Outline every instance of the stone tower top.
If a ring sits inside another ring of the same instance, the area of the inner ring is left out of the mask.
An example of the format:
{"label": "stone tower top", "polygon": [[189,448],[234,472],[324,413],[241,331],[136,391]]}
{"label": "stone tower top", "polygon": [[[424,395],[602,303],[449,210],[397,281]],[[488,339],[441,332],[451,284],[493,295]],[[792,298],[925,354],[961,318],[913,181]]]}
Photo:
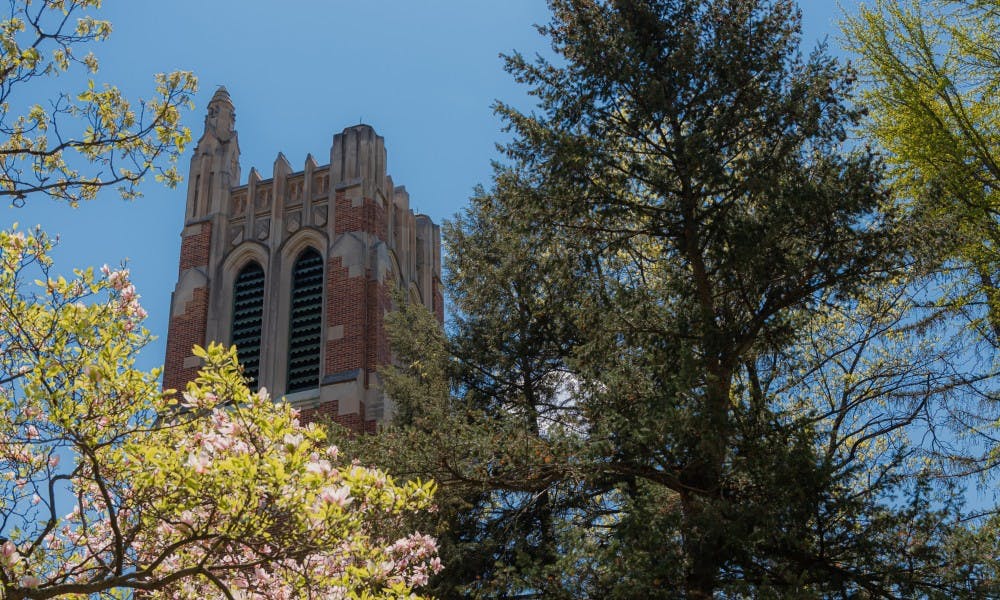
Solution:
{"label": "stone tower top", "polygon": [[221,141],[228,141],[235,132],[235,109],[228,92],[224,86],[219,86],[209,103],[205,121],[205,134],[212,134]]}
{"label": "stone tower top", "polygon": [[251,168],[245,182],[240,179],[240,154],[233,103],[225,87],[218,88],[209,103],[203,133],[192,155],[178,281],[173,295],[163,386],[179,390],[198,373],[199,360],[191,354],[192,345],[216,341],[236,345],[249,380],[296,404],[307,418],[330,418],[355,429],[370,430],[393,413],[392,400],[381,393],[379,369],[393,361],[383,321],[394,305],[397,289],[407,301],[425,306],[443,320],[439,228],[430,219],[411,210],[408,192],[387,174],[385,141],[369,124],[354,125],[334,135],[328,163],[320,165],[310,154],[297,172],[281,152],[277,153],[270,178]]}

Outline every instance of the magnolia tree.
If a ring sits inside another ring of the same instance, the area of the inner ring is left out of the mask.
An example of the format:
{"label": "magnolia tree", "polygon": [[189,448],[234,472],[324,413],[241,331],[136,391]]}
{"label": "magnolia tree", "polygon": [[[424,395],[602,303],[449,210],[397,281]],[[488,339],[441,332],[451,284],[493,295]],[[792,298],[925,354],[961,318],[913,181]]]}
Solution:
{"label": "magnolia tree", "polygon": [[287,403],[271,401],[266,392],[251,393],[242,380],[234,350],[215,345],[195,351],[205,364],[200,376],[180,395],[159,390],[157,372],[135,369],[136,352],[150,339],[128,270],[75,271],[70,279],[51,274],[50,241],[40,230],[25,234],[15,229],[0,233],[0,554],[0,598],[123,598],[139,592],[142,598],[406,598],[440,567],[432,537],[400,534],[406,514],[431,507],[433,484],[416,482],[399,485],[381,471],[344,459],[316,425],[302,425]]}

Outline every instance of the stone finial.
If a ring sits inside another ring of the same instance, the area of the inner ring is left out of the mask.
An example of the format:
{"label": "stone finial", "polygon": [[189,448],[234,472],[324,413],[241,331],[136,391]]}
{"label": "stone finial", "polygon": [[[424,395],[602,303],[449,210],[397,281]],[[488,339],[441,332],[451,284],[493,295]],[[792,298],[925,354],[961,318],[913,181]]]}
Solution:
{"label": "stone finial", "polygon": [[227,101],[232,104],[230,96],[227,89],[224,85],[220,85],[215,92],[211,101],[212,102],[223,100]]}
{"label": "stone finial", "polygon": [[274,162],[272,176],[276,179],[286,177],[292,172],[292,168],[289,162],[282,152],[279,152]]}
{"label": "stone finial", "polygon": [[208,105],[208,110],[205,121],[205,134],[212,134],[221,141],[228,141],[233,135],[235,131],[235,109],[228,92],[224,86],[219,86]]}
{"label": "stone finial", "polygon": [[305,162],[305,169],[310,170],[315,170],[319,165],[311,153],[308,153]]}

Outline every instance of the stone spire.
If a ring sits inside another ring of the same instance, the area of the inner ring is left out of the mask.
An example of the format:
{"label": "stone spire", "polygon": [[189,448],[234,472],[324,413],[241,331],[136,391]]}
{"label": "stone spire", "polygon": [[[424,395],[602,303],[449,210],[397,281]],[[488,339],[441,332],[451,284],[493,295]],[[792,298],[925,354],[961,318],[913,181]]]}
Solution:
{"label": "stone spire", "polygon": [[208,110],[205,120],[205,135],[212,134],[221,142],[226,142],[232,137],[235,131],[235,109],[228,92],[224,86],[220,86],[217,90],[208,104]]}
{"label": "stone spire", "polygon": [[193,154],[188,179],[187,221],[196,221],[213,214],[225,212],[230,188],[239,182],[239,152],[238,137],[235,128],[235,109],[226,87],[220,86],[208,104],[204,132],[198,142]]}

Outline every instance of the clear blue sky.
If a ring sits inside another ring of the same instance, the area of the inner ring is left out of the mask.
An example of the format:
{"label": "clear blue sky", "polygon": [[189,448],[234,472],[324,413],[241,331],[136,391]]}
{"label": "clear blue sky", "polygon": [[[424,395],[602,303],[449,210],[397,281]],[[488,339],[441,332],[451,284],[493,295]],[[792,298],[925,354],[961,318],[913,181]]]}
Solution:
{"label": "clear blue sky", "polygon": [[[547,47],[532,25],[549,20],[543,0],[419,0],[308,0],[263,1],[259,0],[106,0],[101,16],[112,21],[114,32],[109,41],[92,47],[102,64],[97,80],[117,83],[131,95],[145,95],[152,87],[152,74],[175,69],[193,70],[201,80],[195,110],[184,117],[196,140],[201,134],[205,105],[218,85],[227,86],[236,108],[244,178],[253,165],[267,177],[280,150],[298,170],[309,152],[325,164],[333,134],[362,120],[386,139],[389,174],[409,190],[413,207],[440,222],[464,207],[474,185],[490,182],[490,161],[498,157],[494,144],[505,138],[490,108],[496,98],[530,109],[529,97],[503,70],[499,54],[516,49],[530,55]],[[50,233],[62,235],[56,257],[59,270],[128,261],[149,316],[147,327],[160,338],[143,356],[144,368],[162,364],[170,296],[175,282],[185,199],[184,187],[170,191],[149,180],[143,187],[145,198],[126,204],[109,192],[75,211],[39,196],[22,209],[4,208],[4,226],[17,221],[23,226],[40,224]],[[833,1],[803,0],[805,51],[827,36],[835,53],[839,10]],[[189,157],[180,160],[185,176]]]}

